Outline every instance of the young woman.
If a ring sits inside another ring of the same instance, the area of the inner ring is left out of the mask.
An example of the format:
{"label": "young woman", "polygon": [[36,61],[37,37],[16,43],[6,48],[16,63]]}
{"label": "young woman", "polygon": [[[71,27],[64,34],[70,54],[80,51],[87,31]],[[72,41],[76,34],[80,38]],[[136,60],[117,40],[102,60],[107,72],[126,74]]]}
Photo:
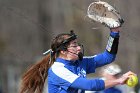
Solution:
{"label": "young woman", "polygon": [[132,72],[128,72],[123,75],[119,78],[112,81],[110,80],[103,80],[99,78],[89,79],[86,78],[86,74],[94,73],[96,68],[103,66],[110,63],[114,61],[117,53],[119,40],[119,28],[114,28],[116,29],[111,29],[110,35],[107,46],[104,52],[93,56],[84,56],[83,58],[82,48],[78,43],[77,38],[77,34],[76,36],[72,30],[70,34],[60,34],[55,37],[52,41],[51,48],[48,53],[42,60],[31,67],[24,75],[22,79],[21,88],[21,89],[20,93],[42,93],[43,91],[45,81],[48,76],[48,92],[51,93],[84,93],[85,90],[91,90],[96,91],[111,87],[120,84],[124,84],[127,79]]}

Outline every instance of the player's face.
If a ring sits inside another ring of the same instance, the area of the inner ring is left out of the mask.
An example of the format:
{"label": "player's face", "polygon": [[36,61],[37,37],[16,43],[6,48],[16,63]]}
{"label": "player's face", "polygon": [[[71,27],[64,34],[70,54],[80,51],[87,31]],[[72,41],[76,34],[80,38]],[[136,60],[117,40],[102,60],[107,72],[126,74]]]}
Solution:
{"label": "player's face", "polygon": [[75,40],[71,41],[67,49],[67,55],[70,60],[78,60],[78,54],[81,50],[81,47],[78,43],[76,38]]}

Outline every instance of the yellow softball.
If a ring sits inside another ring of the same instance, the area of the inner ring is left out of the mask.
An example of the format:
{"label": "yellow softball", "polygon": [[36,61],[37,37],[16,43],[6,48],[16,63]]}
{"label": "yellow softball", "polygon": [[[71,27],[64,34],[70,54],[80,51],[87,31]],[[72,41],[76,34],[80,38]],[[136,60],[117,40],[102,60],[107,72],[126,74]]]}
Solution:
{"label": "yellow softball", "polygon": [[138,83],[138,77],[135,75],[131,75],[127,81],[126,80],[126,84],[130,87],[135,87]]}

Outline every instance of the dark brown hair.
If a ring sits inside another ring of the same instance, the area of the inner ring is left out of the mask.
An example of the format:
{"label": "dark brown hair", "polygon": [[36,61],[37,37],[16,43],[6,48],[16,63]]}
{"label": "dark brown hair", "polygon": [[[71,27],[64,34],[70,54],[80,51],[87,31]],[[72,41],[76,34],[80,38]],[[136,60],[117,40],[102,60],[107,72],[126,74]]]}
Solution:
{"label": "dark brown hair", "polygon": [[48,75],[48,70],[54,62],[57,56],[58,58],[60,51],[61,50],[63,50],[60,47],[60,46],[64,40],[68,39],[71,35],[72,34],[59,34],[59,35],[55,37],[52,41],[51,47],[52,51],[52,53],[47,54],[43,59],[30,67],[24,74],[22,78],[21,84],[20,93],[42,93],[43,91],[45,81]]}

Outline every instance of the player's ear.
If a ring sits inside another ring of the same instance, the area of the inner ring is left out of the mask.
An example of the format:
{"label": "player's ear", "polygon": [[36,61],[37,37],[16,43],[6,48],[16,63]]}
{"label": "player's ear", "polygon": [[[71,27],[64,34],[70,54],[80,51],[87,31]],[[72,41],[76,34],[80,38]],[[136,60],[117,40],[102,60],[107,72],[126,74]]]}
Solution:
{"label": "player's ear", "polygon": [[61,50],[60,53],[61,54],[65,55],[66,53],[66,51]]}

